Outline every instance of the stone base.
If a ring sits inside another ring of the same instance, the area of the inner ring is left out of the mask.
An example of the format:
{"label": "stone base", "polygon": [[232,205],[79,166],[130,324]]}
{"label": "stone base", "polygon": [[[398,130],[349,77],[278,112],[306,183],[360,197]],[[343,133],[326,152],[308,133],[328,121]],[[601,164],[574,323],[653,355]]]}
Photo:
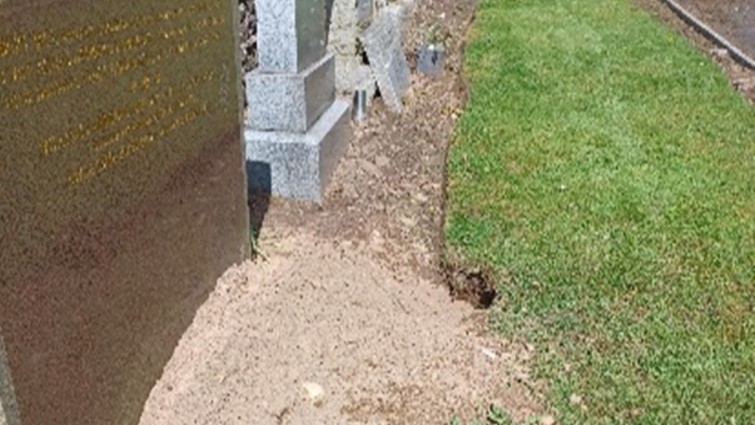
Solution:
{"label": "stone base", "polygon": [[330,53],[304,71],[298,74],[277,74],[263,73],[258,70],[253,71],[246,75],[246,94],[249,107],[248,126],[255,129],[275,131],[305,132],[320,116],[335,99],[335,55]]}
{"label": "stone base", "polygon": [[350,122],[350,103],[337,99],[307,133],[269,132],[245,129],[247,176],[250,190],[266,192],[275,196],[321,202],[326,186],[336,167],[347,148],[352,134]]}

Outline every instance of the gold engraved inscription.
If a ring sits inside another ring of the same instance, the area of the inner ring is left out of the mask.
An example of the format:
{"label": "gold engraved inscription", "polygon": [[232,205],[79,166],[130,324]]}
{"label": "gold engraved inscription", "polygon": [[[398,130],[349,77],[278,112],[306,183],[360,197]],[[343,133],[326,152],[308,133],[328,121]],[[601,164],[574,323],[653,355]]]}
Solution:
{"label": "gold engraved inscription", "polygon": [[[102,173],[115,164],[124,160],[138,152],[162,139],[180,128],[196,120],[199,116],[206,115],[209,110],[207,102],[197,104],[197,105],[174,119],[171,124],[165,127],[131,141],[119,149],[109,152],[100,158],[93,164],[81,167],[68,177],[68,182],[73,185],[78,185]],[[158,123],[175,112],[183,110],[197,103],[191,95],[186,98],[171,105],[167,108],[157,112],[147,120],[146,125]]]}
{"label": "gold engraved inscription", "polygon": [[[106,79],[118,77],[135,69],[152,66],[168,58],[173,58],[177,55],[183,55],[192,50],[203,47],[213,41],[222,39],[218,31],[209,33],[200,39],[192,41],[184,41],[156,52],[141,52],[133,56],[96,66],[89,74],[81,75],[69,75],[59,81],[30,93],[10,95],[3,104],[8,109],[17,110],[34,105],[73,90],[77,90],[88,84],[96,83]],[[214,26],[220,24],[222,20],[214,19],[203,21],[200,25]]]}
{"label": "gold engraved inscription", "polygon": [[[168,87],[159,92],[117,109],[101,114],[89,122],[79,124],[62,135],[52,136],[39,143],[39,151],[41,156],[46,157],[77,143],[85,141],[90,137],[129,118],[139,115],[150,108],[160,104],[173,96],[177,92],[185,92],[194,90],[198,85],[216,79],[217,75],[216,71],[209,71],[204,74],[192,77],[179,84],[176,88]],[[150,77],[145,77],[142,83],[148,85],[154,82],[159,82],[162,77],[157,74]],[[133,90],[141,87],[132,85]],[[143,84],[141,88],[147,88]]]}
{"label": "gold engraved inscription", "polygon": [[222,23],[218,18],[206,18],[193,25],[186,24],[180,27],[155,33],[148,32],[131,36],[123,40],[112,41],[95,45],[80,46],[72,55],[59,55],[55,57],[44,57],[35,62],[14,66],[8,69],[0,69],[0,83],[4,84],[16,83],[24,80],[33,75],[37,76],[46,75],[108,57],[130,52],[144,48],[156,41],[183,37],[190,33],[202,31],[209,27],[216,26]]}
{"label": "gold engraved inscription", "polygon": [[[63,29],[46,30],[36,33],[5,35],[0,29],[0,60],[10,65],[0,66],[0,83],[6,90],[0,100],[0,110],[21,111],[81,90],[95,91],[98,87],[130,100],[117,103],[114,108],[88,116],[35,143],[41,159],[45,159],[75,147],[65,158],[74,158],[80,153],[87,152],[78,164],[71,164],[61,177],[69,186],[78,186],[99,176],[147,148],[158,146],[169,138],[178,139],[177,131],[188,126],[202,116],[209,115],[214,109],[196,93],[207,93],[211,83],[220,79],[219,70],[211,70],[176,81],[163,75],[178,68],[168,61],[183,61],[182,57],[200,58],[202,50],[223,38],[218,27],[226,22],[223,17],[196,14],[219,9],[223,4],[215,0],[203,0],[191,6],[175,8],[148,15],[112,20],[102,24]],[[111,91],[102,83],[117,82],[118,91]],[[93,102],[91,108],[96,108],[99,102]]]}
{"label": "gold engraved inscription", "polygon": [[111,20],[99,26],[89,25],[81,27],[53,31],[49,30],[34,34],[16,34],[0,38],[0,59],[8,56],[50,49],[56,50],[69,44],[83,40],[106,36],[110,36],[133,29],[140,29],[157,24],[174,21],[187,13],[194,13],[215,10],[220,6],[220,2],[214,1],[204,1],[191,6],[166,10],[159,13],[127,19],[120,18]]}

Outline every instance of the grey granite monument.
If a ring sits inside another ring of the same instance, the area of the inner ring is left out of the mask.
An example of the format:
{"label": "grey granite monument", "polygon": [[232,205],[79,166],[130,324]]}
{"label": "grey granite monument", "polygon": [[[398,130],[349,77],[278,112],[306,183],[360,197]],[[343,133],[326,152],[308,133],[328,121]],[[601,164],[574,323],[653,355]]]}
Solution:
{"label": "grey granite monument", "polygon": [[349,103],[335,98],[335,62],[333,53],[326,53],[326,0],[257,0],[259,67],[245,76],[249,111],[245,133],[247,167],[250,190],[268,192],[276,196],[317,201],[321,200],[327,183],[348,145],[351,135]]}

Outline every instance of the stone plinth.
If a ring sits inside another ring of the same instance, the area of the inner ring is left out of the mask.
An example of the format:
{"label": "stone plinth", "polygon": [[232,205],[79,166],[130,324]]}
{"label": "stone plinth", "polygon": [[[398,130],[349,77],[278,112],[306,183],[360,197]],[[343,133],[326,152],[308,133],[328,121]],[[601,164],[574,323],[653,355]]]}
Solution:
{"label": "stone plinth", "polygon": [[276,196],[316,201],[321,201],[327,184],[341,157],[346,150],[351,134],[349,103],[335,100],[336,66],[334,54],[326,54],[325,46],[326,32],[326,12],[324,0],[257,0],[260,67],[246,76],[249,117],[245,132],[248,185],[250,190],[268,192]]}
{"label": "stone plinth", "polygon": [[251,190],[270,192],[281,197],[315,201],[321,200],[328,182],[340,159],[346,151],[351,135],[349,103],[339,100],[334,102],[307,133],[256,131],[248,128],[245,133],[247,156],[247,171]]}
{"label": "stone plinth", "polygon": [[258,70],[246,75],[246,90],[249,107],[249,115],[248,126],[258,130],[277,130],[297,132],[306,132],[335,99],[335,93],[333,89],[335,82],[335,59],[333,54],[329,54],[300,74],[288,74],[262,73]]}

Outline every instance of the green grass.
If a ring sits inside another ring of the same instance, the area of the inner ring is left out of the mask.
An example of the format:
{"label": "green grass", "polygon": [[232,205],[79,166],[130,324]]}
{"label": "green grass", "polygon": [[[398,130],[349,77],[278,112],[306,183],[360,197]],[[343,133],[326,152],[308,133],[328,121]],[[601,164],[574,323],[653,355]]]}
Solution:
{"label": "green grass", "polygon": [[[536,368],[550,385],[549,402],[563,424],[755,424],[755,111],[733,91],[722,72],[686,41],[625,0],[482,0],[466,51],[466,68],[472,91],[449,156],[449,211],[446,232],[451,248],[464,258],[493,264],[501,278],[502,303],[492,316],[493,325],[506,336],[528,339],[540,350]],[[582,396],[582,407],[568,402],[572,393]]]}

